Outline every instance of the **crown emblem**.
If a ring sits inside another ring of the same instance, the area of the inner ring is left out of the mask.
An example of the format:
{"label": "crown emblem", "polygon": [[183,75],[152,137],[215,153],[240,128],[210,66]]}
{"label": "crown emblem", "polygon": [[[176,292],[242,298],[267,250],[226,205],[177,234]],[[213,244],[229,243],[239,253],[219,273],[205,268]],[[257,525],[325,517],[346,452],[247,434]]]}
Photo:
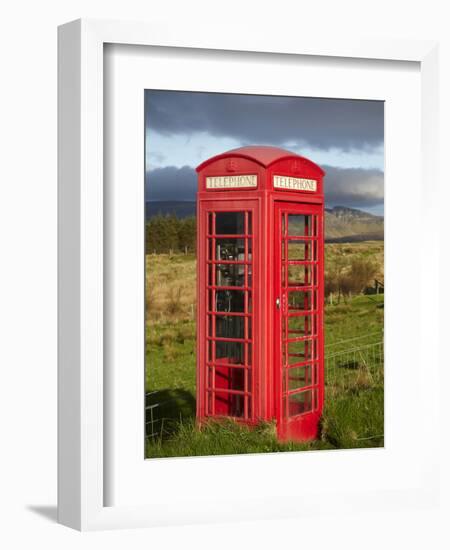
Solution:
{"label": "crown emblem", "polygon": [[302,164],[300,160],[297,159],[292,162],[291,167],[292,172],[297,173],[301,171],[302,165]]}

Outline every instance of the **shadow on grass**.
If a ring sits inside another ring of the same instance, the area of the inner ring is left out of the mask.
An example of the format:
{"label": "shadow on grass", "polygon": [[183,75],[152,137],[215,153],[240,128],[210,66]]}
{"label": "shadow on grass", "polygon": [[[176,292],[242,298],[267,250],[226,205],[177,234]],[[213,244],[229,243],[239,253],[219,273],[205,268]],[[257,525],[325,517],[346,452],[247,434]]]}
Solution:
{"label": "shadow on grass", "polygon": [[196,409],[196,402],[192,393],[184,389],[165,389],[146,393],[146,436],[151,439],[158,438],[163,440],[173,435],[177,430],[181,420],[195,417]]}

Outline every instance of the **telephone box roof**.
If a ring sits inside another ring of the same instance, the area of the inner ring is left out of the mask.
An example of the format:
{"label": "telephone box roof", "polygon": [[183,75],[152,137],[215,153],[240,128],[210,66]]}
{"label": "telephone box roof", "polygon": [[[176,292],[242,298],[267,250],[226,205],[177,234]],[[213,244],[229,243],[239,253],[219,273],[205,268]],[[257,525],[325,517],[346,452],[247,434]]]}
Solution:
{"label": "telephone box roof", "polygon": [[290,151],[275,147],[269,146],[247,146],[239,148],[233,149],[210,158],[199,165],[196,169],[198,173],[207,166],[219,160],[230,157],[240,157],[255,161],[266,168],[278,161],[285,159],[292,158],[303,159],[318,169],[322,175],[325,173],[317,164],[308,159]]}

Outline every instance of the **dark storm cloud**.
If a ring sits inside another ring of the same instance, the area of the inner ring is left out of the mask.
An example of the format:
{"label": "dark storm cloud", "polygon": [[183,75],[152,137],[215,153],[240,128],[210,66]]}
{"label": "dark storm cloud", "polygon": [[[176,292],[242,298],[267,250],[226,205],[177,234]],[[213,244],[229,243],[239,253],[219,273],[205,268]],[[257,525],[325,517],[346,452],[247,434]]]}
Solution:
{"label": "dark storm cloud", "polygon": [[324,187],[325,201],[327,206],[344,206],[358,208],[366,208],[384,204],[384,176],[383,172],[373,169],[346,169],[328,166],[322,166],[326,172],[325,182]]}
{"label": "dark storm cloud", "polygon": [[335,147],[343,150],[372,148],[382,143],[384,138],[383,101],[371,101],[344,100],[243,95],[160,91],[146,91],[146,128],[166,135],[183,134],[204,131],[212,136],[235,138],[244,144],[249,143],[279,145],[286,143],[314,146],[323,149]]}
{"label": "dark storm cloud", "polygon": [[186,166],[179,168],[172,166],[156,169],[146,172],[145,193],[145,197],[146,201],[169,201],[173,200],[182,201],[195,201],[197,188],[197,174],[193,168]]}
{"label": "dark storm cloud", "polygon": [[[376,170],[354,169],[343,169],[330,166],[323,166],[326,171],[325,186],[325,201],[327,206],[345,206],[363,209],[383,204],[384,188],[384,179],[383,172]],[[145,195],[147,201],[196,201],[197,175],[193,168],[186,166],[179,169],[172,166],[153,170],[146,173],[146,186]]]}

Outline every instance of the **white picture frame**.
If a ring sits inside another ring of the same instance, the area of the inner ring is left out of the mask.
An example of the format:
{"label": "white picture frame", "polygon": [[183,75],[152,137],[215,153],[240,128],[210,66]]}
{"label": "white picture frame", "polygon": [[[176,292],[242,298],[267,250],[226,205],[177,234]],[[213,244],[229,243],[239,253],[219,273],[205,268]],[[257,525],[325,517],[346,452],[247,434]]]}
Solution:
{"label": "white picture frame", "polygon": [[[179,494],[183,507],[173,506],[172,510],[139,503],[123,506],[105,506],[105,494],[110,490],[105,475],[104,437],[105,401],[104,370],[107,366],[104,353],[104,217],[106,205],[104,201],[103,142],[104,85],[103,70],[105,44],[121,44],[201,49],[211,53],[216,50],[372,60],[407,61],[420,63],[421,93],[421,192],[427,199],[420,250],[423,254],[425,242],[437,243],[428,252],[428,261],[421,269],[421,279],[429,278],[439,254],[437,228],[432,222],[438,199],[433,192],[437,178],[437,131],[438,109],[436,97],[438,72],[437,44],[429,41],[348,40],[334,37],[319,38],[303,34],[297,38],[276,32],[264,37],[247,28],[245,33],[234,32],[232,38],[226,29],[208,27],[200,34],[175,23],[170,32],[156,24],[89,20],[79,20],[59,27],[59,174],[59,251],[58,452],[58,516],[60,523],[82,530],[147,526],[245,518],[272,517],[274,512],[263,492],[254,499],[253,505],[235,503],[227,516],[221,513],[224,504],[216,501],[205,510],[196,503],[193,495]],[[438,482],[437,473],[428,469],[420,471],[420,483],[391,492],[389,506],[399,507],[416,502],[418,506],[435,501]],[[422,352],[426,341],[429,346],[428,360],[431,365],[427,373],[433,398],[428,418],[437,420],[438,354],[437,334],[422,323],[418,350]],[[320,493],[295,506],[278,507],[280,516],[300,515],[322,508]],[[352,509],[352,496],[337,486],[327,494],[328,506]],[[429,318],[438,315],[438,289],[437,284],[420,304],[421,315]],[[366,509],[376,508],[382,501],[367,492],[365,501],[360,500],[358,505]],[[437,460],[435,448],[431,443],[426,456],[428,466]],[[180,461],[171,461],[171,469],[180,468]],[[430,430],[437,431],[437,421]]]}

